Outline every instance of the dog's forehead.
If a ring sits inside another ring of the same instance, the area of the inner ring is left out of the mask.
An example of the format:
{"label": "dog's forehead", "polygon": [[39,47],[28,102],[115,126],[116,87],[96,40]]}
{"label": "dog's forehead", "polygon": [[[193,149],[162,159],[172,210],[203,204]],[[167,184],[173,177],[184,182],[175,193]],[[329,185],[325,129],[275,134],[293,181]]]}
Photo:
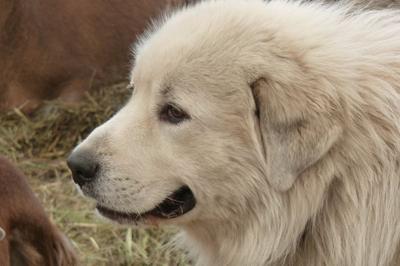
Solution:
{"label": "dog's forehead", "polygon": [[[175,15],[141,41],[141,44],[137,45],[135,65],[133,72],[135,77],[145,80],[152,79],[159,77],[169,77],[178,75],[193,76],[201,74],[212,77],[228,67],[231,69],[238,63],[240,54],[244,54],[244,50],[248,49],[251,36],[247,37],[251,31],[240,16],[232,16],[229,23],[219,15],[221,6],[216,2],[204,6],[200,5],[191,10],[185,10]],[[237,5],[231,11],[233,15],[236,13]],[[225,9],[231,7],[224,5]]]}

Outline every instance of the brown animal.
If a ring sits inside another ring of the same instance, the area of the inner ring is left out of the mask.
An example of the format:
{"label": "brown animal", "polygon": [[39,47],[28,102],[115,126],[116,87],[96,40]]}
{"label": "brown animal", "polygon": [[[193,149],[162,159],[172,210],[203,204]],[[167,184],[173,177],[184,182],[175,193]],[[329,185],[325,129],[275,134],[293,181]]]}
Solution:
{"label": "brown animal", "polygon": [[129,61],[130,47],[137,37],[147,26],[151,18],[158,16],[167,8],[183,4],[186,0],[135,0],[131,1],[119,0],[98,0],[94,2],[90,1],[76,0],[72,1],[54,0],[23,1],[19,0],[0,0],[0,111],[14,107],[22,107],[27,112],[33,111],[43,100],[59,97],[66,101],[73,102],[80,98],[86,90],[103,83],[115,81],[127,76],[130,65]]}
{"label": "brown animal", "polygon": [[6,232],[6,237],[0,241],[0,266],[17,266],[21,265],[28,266],[70,266],[77,265],[77,259],[66,237],[51,223],[39,201],[30,188],[23,174],[4,158],[0,156],[0,227]]}

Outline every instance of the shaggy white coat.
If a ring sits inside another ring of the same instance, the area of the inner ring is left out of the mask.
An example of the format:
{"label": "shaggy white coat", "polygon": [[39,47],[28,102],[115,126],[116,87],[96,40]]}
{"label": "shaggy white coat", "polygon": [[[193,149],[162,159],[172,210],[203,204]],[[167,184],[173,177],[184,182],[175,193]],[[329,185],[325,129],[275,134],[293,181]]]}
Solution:
{"label": "shaggy white coat", "polygon": [[[96,153],[102,165],[102,174],[92,189],[99,203],[119,211],[130,212],[143,212],[153,208],[172,192],[184,184],[189,186],[196,197],[197,205],[192,211],[176,219],[150,222],[161,224],[173,224],[181,227],[180,243],[187,248],[197,265],[294,265],[298,266],[343,265],[399,265],[400,217],[400,12],[388,10],[355,13],[344,7],[282,1],[267,2],[238,0],[228,1],[206,1],[175,13],[146,34],[137,48],[131,79],[136,89],[128,104],[112,119],[97,129],[78,148],[89,149]],[[159,109],[167,103],[173,103],[190,115],[190,119],[176,125],[159,120]]]}

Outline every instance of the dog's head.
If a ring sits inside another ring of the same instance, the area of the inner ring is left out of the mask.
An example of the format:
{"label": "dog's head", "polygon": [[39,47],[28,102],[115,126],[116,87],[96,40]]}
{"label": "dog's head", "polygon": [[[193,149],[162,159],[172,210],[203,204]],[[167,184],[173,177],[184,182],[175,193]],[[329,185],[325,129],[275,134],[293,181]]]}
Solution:
{"label": "dog's head", "polygon": [[[292,188],[299,176],[317,163],[321,163],[340,135],[341,131],[335,111],[340,104],[334,89],[321,89],[321,80],[306,63],[307,59],[295,45],[313,46],[313,43],[296,44],[296,31],[292,41],[284,32],[280,32],[277,21],[262,25],[255,18],[265,7],[263,2],[237,1],[229,7],[217,1],[202,4],[177,13],[160,27],[146,36],[136,49],[136,57],[131,75],[131,84],[134,88],[133,94],[126,106],[107,122],[99,127],[75,149],[69,159],[74,178],[86,195],[95,199],[100,213],[113,220],[125,223],[143,222],[147,223],[172,222],[180,224],[195,220],[225,220],[254,210],[259,202],[268,212],[264,198],[285,193]],[[252,16],[248,16],[244,9],[250,9]]]}

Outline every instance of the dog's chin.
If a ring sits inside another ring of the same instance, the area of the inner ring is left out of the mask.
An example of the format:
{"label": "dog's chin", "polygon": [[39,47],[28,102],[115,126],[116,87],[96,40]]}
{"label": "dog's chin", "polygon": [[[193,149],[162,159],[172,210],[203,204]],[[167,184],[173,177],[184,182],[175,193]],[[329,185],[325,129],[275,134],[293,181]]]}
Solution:
{"label": "dog's chin", "polygon": [[148,211],[140,213],[132,212],[124,212],[120,211],[104,206],[100,204],[97,204],[96,208],[100,215],[108,219],[121,224],[139,225],[143,224],[156,225],[160,222],[164,220],[170,220],[182,216],[190,211],[194,208],[196,204],[196,200],[193,193],[188,186],[182,186],[174,192],[166,197],[166,198],[152,209]]}

